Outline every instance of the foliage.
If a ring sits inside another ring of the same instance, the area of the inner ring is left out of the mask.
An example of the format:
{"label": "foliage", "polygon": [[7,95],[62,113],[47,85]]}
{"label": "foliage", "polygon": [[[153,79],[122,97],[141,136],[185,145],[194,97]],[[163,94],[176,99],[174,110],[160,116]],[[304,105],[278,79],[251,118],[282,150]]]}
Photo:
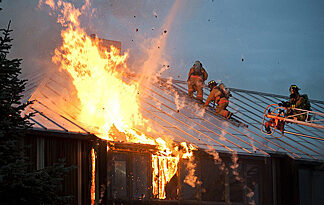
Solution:
{"label": "foliage", "polygon": [[22,116],[23,110],[32,102],[24,103],[21,102],[22,94],[25,88],[26,80],[18,79],[21,72],[21,59],[8,59],[8,55],[12,46],[10,35],[10,21],[6,29],[0,29],[0,119],[0,196],[1,204],[41,204],[66,203],[70,197],[63,197],[58,194],[61,187],[64,175],[72,169],[72,167],[66,167],[63,161],[40,170],[32,170],[31,165],[26,156],[23,141],[24,134],[26,130],[31,128],[32,124],[28,120],[33,114]]}

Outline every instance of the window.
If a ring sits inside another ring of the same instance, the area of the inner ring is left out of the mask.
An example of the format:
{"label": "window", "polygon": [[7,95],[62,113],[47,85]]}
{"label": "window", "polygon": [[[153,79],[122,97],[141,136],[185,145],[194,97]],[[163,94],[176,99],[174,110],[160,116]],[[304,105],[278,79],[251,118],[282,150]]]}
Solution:
{"label": "window", "polygon": [[229,171],[229,175],[227,176],[229,179],[230,201],[231,202],[243,202],[243,198],[244,188],[242,172],[241,171],[240,166],[233,172],[230,168]]}
{"label": "window", "polygon": [[260,167],[256,165],[254,165],[248,164],[246,167],[246,179],[247,187],[249,187],[245,190],[247,197],[246,197],[249,202],[254,201],[255,205],[260,204],[260,185],[261,181],[260,172]]}
{"label": "window", "polygon": [[113,175],[113,181],[112,192],[113,198],[118,199],[123,199],[127,198],[127,165],[126,156],[121,154],[114,154],[114,158],[113,162],[114,166]]}
{"label": "window", "polygon": [[124,200],[125,199],[136,199],[134,200],[142,199],[151,198],[150,188],[152,184],[150,177],[150,164],[149,162],[150,158],[150,154],[142,154],[131,152],[116,152],[112,154],[112,165],[111,174],[112,178],[111,189],[112,198]]}
{"label": "window", "polygon": [[132,178],[133,198],[136,199],[140,199],[147,198],[148,196],[148,163],[149,157],[144,155],[135,154],[133,155],[132,156],[133,160],[132,161],[132,168],[133,168],[131,173],[133,174]]}
{"label": "window", "polygon": [[224,172],[220,170],[219,166],[215,165],[213,160],[211,159],[201,159],[201,174],[202,186],[201,190],[202,194],[202,200],[205,201],[211,201],[224,202],[225,200],[225,174]]}

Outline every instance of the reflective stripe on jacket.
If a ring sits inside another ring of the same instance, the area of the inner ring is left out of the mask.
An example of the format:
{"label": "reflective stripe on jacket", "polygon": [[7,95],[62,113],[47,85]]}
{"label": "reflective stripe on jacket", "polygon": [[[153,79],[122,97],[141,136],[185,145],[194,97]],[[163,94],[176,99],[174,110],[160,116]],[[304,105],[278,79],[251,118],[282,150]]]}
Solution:
{"label": "reflective stripe on jacket", "polygon": [[217,104],[229,103],[229,100],[223,97],[223,98],[220,99]]}

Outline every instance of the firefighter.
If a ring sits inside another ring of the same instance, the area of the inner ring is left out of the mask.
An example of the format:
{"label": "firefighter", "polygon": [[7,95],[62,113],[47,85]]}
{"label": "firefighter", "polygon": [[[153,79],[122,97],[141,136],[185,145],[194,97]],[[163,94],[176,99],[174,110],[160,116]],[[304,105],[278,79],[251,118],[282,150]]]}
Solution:
{"label": "firefighter", "polygon": [[208,86],[211,90],[209,95],[204,105],[204,107],[208,106],[211,101],[214,101],[217,105],[215,109],[215,112],[228,120],[232,115],[233,114],[226,109],[229,103],[229,99],[231,96],[231,95],[228,89],[227,90],[222,82],[218,87],[217,84],[215,81],[210,81],[208,84]]}
{"label": "firefighter", "polygon": [[201,63],[199,62],[201,61],[195,61],[195,63],[190,69],[188,76],[188,81],[187,79],[188,87],[188,93],[189,97],[193,97],[193,94],[196,90],[197,92],[197,99],[199,102],[199,103],[203,104],[203,93],[204,81],[207,80],[208,76],[208,75],[205,69],[203,68]]}
{"label": "firefighter", "polygon": [[210,90],[210,93],[213,89],[213,88],[217,86],[217,82],[216,82],[213,80],[211,80],[208,84],[208,86]]}
{"label": "firefighter", "polygon": [[[307,114],[297,115],[305,111],[301,111],[293,109],[291,108],[296,108],[306,110],[311,110],[310,107],[311,107],[308,98],[309,97],[305,94],[301,95],[299,93],[300,88],[299,88],[295,85],[291,85],[289,89],[290,93],[290,97],[289,101],[283,101],[277,105],[284,107],[288,107],[287,116],[289,119],[289,116],[296,115],[293,118],[300,121],[305,121],[307,117]],[[271,133],[270,129],[270,125],[271,127],[275,127],[283,133],[284,131],[284,127],[285,123],[284,120],[279,120],[271,119],[271,120],[265,123],[265,129],[267,133]],[[310,115],[308,119],[309,121],[310,119]]]}
{"label": "firefighter", "polygon": [[276,129],[280,130],[283,134],[284,132],[285,121],[284,120],[280,120],[272,118],[273,119],[271,119],[267,122],[265,124],[265,129],[268,134],[272,134],[271,133],[270,127],[276,127]]}
{"label": "firefighter", "polygon": [[289,115],[296,115],[298,116],[294,117],[296,119],[301,121],[305,121],[307,116],[306,114],[300,115],[299,114],[305,111],[294,110],[296,109],[290,109],[292,108],[296,108],[306,110],[311,110],[311,106],[309,102],[308,97],[306,94],[301,95],[299,92],[300,88],[299,88],[295,85],[291,85],[289,89],[290,93],[290,97],[289,101],[279,103],[279,106],[283,106],[288,108],[288,110],[287,114],[289,118]]}

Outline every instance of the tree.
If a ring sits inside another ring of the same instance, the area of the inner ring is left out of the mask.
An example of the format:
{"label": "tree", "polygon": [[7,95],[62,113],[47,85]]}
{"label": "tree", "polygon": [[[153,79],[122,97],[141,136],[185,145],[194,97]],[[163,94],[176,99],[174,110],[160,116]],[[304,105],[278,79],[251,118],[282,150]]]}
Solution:
{"label": "tree", "polygon": [[29,161],[25,154],[23,142],[24,131],[31,128],[32,124],[28,120],[33,114],[27,115],[22,117],[21,113],[31,102],[21,103],[22,94],[25,88],[26,80],[18,79],[21,72],[21,59],[8,59],[8,55],[12,46],[10,35],[10,21],[6,29],[0,29],[0,119],[0,204],[52,204],[56,202],[61,204],[67,201],[71,197],[61,196],[57,193],[63,181],[63,176],[73,167],[65,167],[64,163],[59,163],[41,170],[31,170]]}

